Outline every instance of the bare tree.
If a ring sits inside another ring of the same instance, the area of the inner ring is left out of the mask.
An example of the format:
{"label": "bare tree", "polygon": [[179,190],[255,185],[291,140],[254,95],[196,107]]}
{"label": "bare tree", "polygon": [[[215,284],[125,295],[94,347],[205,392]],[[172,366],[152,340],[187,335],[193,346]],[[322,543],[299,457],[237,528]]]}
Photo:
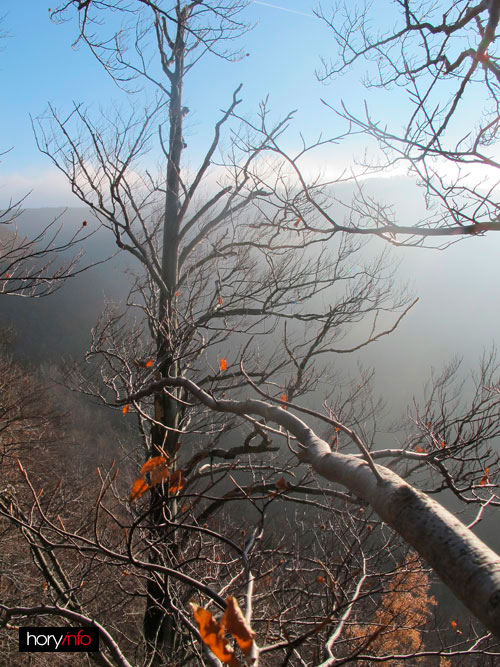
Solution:
{"label": "bare tree", "polygon": [[[78,105],[62,118],[52,108],[53,128],[40,127],[39,145],[70,180],[73,191],[113,233],[119,247],[128,251],[146,268],[146,279],[138,279],[132,299],[147,319],[134,332],[126,329],[124,319],[114,314],[96,329],[89,360],[100,356],[102,380],[113,391],[112,400],[141,389],[148,378],[193,375],[217,391],[244,390],[246,378],[223,350],[248,344],[252,336],[282,329],[285,341],[281,350],[266,354],[253,344],[256,356],[251,375],[259,384],[273,377],[283,385],[278,391],[289,400],[309,390],[317,383],[314,367],[318,357],[334,350],[342,328],[366,315],[375,317],[373,329],[358,340],[361,346],[391,330],[410,306],[408,300],[398,295],[392,300],[390,275],[383,276],[383,258],[355,274],[347,275],[346,260],[359,249],[345,238],[332,253],[325,250],[312,260],[308,249],[318,242],[314,236],[299,228],[301,215],[309,207],[303,196],[288,193],[289,207],[283,207],[279,179],[272,188],[263,188],[251,169],[290,121],[290,115],[267,130],[234,142],[225,162],[224,182],[203,201],[199,197],[200,184],[213,169],[223,127],[235,120],[235,110],[240,103],[238,88],[216,125],[205,156],[189,183],[181,167],[184,120],[189,112],[182,97],[184,77],[204,52],[235,59],[240,55],[229,50],[231,39],[246,28],[237,18],[245,3],[231,1],[219,3],[138,3],[123,14],[134,21],[121,29],[110,51],[107,37],[95,32],[104,3],[92,3],[79,7],[80,35],[119,84],[132,90],[138,79],[154,88],[154,103],[145,111],[118,114],[104,130]],[[151,402],[136,406],[146,459],[161,455],[175,461],[183,433],[206,433],[213,442],[197,460],[211,459],[216,442],[238,424],[217,419],[189,404],[183,388],[168,394],[161,389]],[[167,579],[150,578],[144,633],[151,646],[171,652],[175,636],[175,614],[164,614],[172,607]],[[166,168],[155,175],[140,169],[140,161],[155,140],[164,153]],[[152,530],[164,521],[163,491],[151,490]],[[402,311],[391,321],[378,322],[377,314],[394,309]],[[175,558],[175,545],[161,554],[151,551],[151,560]],[[262,437],[256,424],[241,453],[251,452],[251,440]],[[295,322],[306,334],[301,340],[287,329]],[[151,33],[155,40],[155,64],[148,51]],[[325,306],[313,298],[324,294],[332,305]],[[262,105],[261,124],[267,126],[268,110]],[[61,16],[75,3],[67,3],[54,16]],[[294,264],[289,263],[288,252],[295,251]],[[115,2],[115,10],[126,10],[123,3]],[[279,229],[267,223],[271,215]],[[145,339],[144,325],[151,336]]]}
{"label": "bare tree", "polygon": [[[92,371],[82,380],[84,391],[136,418],[140,446],[127,454],[135,472],[100,471],[100,488],[92,511],[70,526],[42,502],[28,470],[21,470],[22,482],[32,493],[30,508],[19,505],[7,490],[1,497],[0,514],[25,535],[29,546],[55,556],[45,575],[51,604],[1,605],[4,622],[49,614],[86,623],[95,619],[106,631],[107,653],[100,658],[122,666],[130,663],[116,636],[126,634],[112,607],[127,615],[136,638],[140,614],[144,614],[136,662],[147,664],[218,664],[198,640],[207,634],[194,623],[186,604],[193,598],[225,609],[227,594],[244,595],[246,620],[258,632],[247,657],[255,664],[339,664],[360,656],[365,660],[414,660],[420,656],[495,653],[498,634],[498,557],[449,512],[416,487],[422,484],[429,495],[449,488],[481,516],[486,506],[496,506],[497,457],[487,448],[498,432],[498,372],[493,357],[484,362],[470,404],[453,401],[453,367],[435,381],[426,406],[415,409],[407,440],[397,448],[373,450],[382,406],[371,398],[369,373],[348,382],[325,359],[352,352],[393,331],[415,302],[395,290],[385,257],[363,262],[357,235],[337,232],[388,233],[375,223],[366,230],[336,224],[328,211],[333,183],[306,182],[299,165],[307,146],[291,157],[278,145],[294,114],[274,123],[264,102],[256,121],[239,115],[239,87],[222,111],[199,167],[190,173],[183,169],[184,122],[189,113],[183,98],[184,77],[203,54],[238,59],[231,40],[246,29],[239,15],[245,4],[236,0],[178,2],[67,2],[53,14],[61,19],[77,8],[80,38],[132,99],[129,111],[96,120],[78,103],[69,114],[52,109],[51,125],[39,124],[38,144],[68,179],[74,192],[113,234],[118,246],[135,257],[140,269],[125,312],[109,309],[95,328],[87,360]],[[416,627],[424,621],[430,608],[422,566],[382,524],[386,523],[421,555],[490,631],[466,639],[456,651],[426,646]],[[423,589],[416,616],[403,616],[417,634],[406,645],[400,636],[390,648],[391,622],[398,615],[395,591],[407,577],[411,593]],[[269,531],[273,512],[304,529],[290,541],[290,529]],[[156,146],[165,163],[156,173],[140,165]],[[125,24],[107,34],[105,12],[113,9]],[[230,150],[218,158],[222,132],[234,129]],[[286,509],[292,503],[320,512],[317,520]],[[104,572],[111,589],[103,609],[98,588]],[[151,91],[153,103],[140,109],[140,86]],[[212,172],[217,184],[202,198],[202,184]],[[79,565],[73,574],[63,564],[69,552]],[[323,399],[324,411],[307,407]],[[344,490],[324,484],[324,479],[344,486]]]}

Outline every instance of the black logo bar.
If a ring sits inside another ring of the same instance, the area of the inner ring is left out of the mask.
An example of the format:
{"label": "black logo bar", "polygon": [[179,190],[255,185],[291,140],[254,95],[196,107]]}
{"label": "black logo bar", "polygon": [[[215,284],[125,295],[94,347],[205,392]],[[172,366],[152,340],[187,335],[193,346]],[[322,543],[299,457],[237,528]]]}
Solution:
{"label": "black logo bar", "polygon": [[94,627],[71,628],[67,627],[21,627],[19,630],[19,652],[94,652],[99,651],[99,629]]}

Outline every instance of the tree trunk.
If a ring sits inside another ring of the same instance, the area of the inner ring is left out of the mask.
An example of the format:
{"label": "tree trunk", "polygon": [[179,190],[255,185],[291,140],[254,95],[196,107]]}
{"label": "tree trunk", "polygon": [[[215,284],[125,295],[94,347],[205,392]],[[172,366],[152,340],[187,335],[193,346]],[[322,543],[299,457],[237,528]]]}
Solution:
{"label": "tree trunk", "polygon": [[[176,43],[175,70],[170,74],[171,88],[169,115],[170,132],[162,250],[162,276],[165,287],[161,294],[158,319],[160,326],[157,343],[157,357],[160,361],[159,372],[162,378],[180,375],[179,365],[175,359],[175,341],[177,321],[172,305],[176,297],[178,273],[179,217],[180,168],[182,151],[184,146],[182,133],[183,119],[182,96],[184,69],[184,51],[183,32],[179,26]],[[144,635],[150,651],[150,666],[155,667],[166,664],[166,660],[175,653],[180,644],[180,637],[174,614],[166,611],[172,609],[167,576],[149,578],[147,589],[148,594],[144,619]],[[155,395],[154,406],[154,415],[156,422],[151,429],[151,458],[166,453],[172,467],[178,447],[179,408],[177,402],[162,390]],[[164,522],[164,511],[175,515],[175,499],[169,499],[166,505],[163,491],[159,487],[151,490],[150,512],[152,528],[152,539],[157,540],[160,536],[154,527]],[[174,541],[167,545],[167,556],[173,561],[168,565],[174,568],[177,548]],[[159,555],[152,549],[149,562],[157,562]]]}

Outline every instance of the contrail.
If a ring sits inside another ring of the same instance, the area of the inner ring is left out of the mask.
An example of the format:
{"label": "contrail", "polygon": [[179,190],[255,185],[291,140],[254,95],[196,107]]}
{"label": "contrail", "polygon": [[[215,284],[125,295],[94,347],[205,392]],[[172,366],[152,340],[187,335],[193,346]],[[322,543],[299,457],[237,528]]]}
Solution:
{"label": "contrail", "polygon": [[310,13],[307,13],[292,9],[280,6],[259,0],[253,0],[253,4],[257,4],[277,9],[291,13],[312,18],[317,18],[316,16]]}

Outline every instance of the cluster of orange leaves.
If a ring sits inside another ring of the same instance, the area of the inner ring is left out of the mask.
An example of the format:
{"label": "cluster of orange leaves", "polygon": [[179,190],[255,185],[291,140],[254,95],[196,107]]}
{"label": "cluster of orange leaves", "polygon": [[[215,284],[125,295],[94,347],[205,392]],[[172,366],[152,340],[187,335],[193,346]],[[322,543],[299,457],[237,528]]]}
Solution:
{"label": "cluster of orange leaves", "polygon": [[219,365],[220,370],[222,371],[226,371],[228,366],[227,364],[227,360],[225,358],[221,358]]}
{"label": "cluster of orange leaves", "polygon": [[194,603],[190,603],[193,611],[193,615],[199,629],[202,640],[222,663],[227,664],[231,667],[240,667],[240,661],[234,656],[234,650],[224,637],[226,631],[234,637],[239,647],[246,656],[250,654],[255,636],[255,632],[249,626],[234,596],[229,596],[226,600],[227,607],[221,620],[216,621],[210,611]]}
{"label": "cluster of orange leaves", "polygon": [[[370,651],[376,655],[391,653],[414,653],[422,647],[423,639],[423,629],[432,612],[432,607],[437,604],[435,599],[429,594],[430,586],[429,578],[426,572],[421,570],[420,563],[408,555],[402,569],[394,574],[391,581],[378,606],[370,618],[366,618],[366,613],[360,618],[359,625],[355,622],[347,629],[347,636],[356,642],[357,646],[364,645],[370,639]],[[425,662],[425,658],[415,658],[414,664],[421,664]]]}
{"label": "cluster of orange leaves", "polygon": [[[132,502],[140,498],[148,490],[165,481],[169,481],[169,491],[172,495],[178,492],[185,486],[185,481],[182,469],[170,471],[168,467],[167,459],[162,456],[156,456],[145,462],[141,468],[140,475],[133,483],[128,501]],[[149,483],[146,479],[146,474],[149,474]]]}

